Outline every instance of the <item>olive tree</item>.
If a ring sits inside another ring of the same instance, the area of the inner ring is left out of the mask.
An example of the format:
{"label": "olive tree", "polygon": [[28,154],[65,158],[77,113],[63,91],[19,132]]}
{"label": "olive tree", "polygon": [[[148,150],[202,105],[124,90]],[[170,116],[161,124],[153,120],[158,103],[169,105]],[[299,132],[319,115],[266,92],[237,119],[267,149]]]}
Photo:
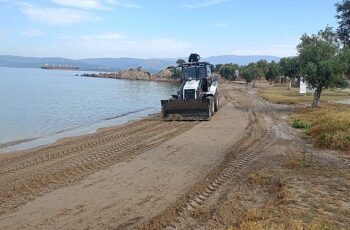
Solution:
{"label": "olive tree", "polygon": [[273,61],[272,62],[268,64],[267,72],[266,72],[265,76],[266,80],[268,80],[271,85],[273,81],[277,78],[279,71],[279,66],[277,62]]}
{"label": "olive tree", "polygon": [[288,87],[288,91],[291,87],[291,82],[300,75],[300,66],[298,57],[285,57],[287,58],[282,58],[279,63],[280,74],[284,76],[287,76],[290,80]]}
{"label": "olive tree", "polygon": [[221,76],[228,80],[234,80],[236,79],[236,75],[235,74],[237,69],[238,71],[239,66],[235,64],[225,64],[220,68],[219,72]]}
{"label": "olive tree", "polygon": [[223,65],[224,64],[216,64],[214,70],[215,73],[219,73],[220,70]]}
{"label": "olive tree", "polygon": [[186,63],[186,61],[182,59],[178,59],[176,62],[177,65],[181,65],[185,63]]}
{"label": "olive tree", "polygon": [[342,60],[340,53],[341,53],[341,48],[339,43],[336,38],[336,34],[331,27],[327,27],[323,30],[319,31],[319,33],[310,35],[305,34],[301,37],[301,41],[297,48],[298,50],[301,70],[309,86],[315,89],[312,105],[313,108],[318,106],[322,91],[327,88],[341,87],[340,88],[346,87],[347,83],[344,78],[344,74],[346,70],[346,65]]}
{"label": "olive tree", "polygon": [[337,13],[336,18],[338,19],[339,25],[337,32],[339,38],[343,43],[345,45],[350,45],[350,0],[341,0],[343,1],[337,3],[336,5],[336,9]]}
{"label": "olive tree", "polygon": [[350,46],[343,48],[341,54],[341,58],[343,62],[344,64],[345,62],[346,68],[345,66],[346,70],[347,71],[345,71],[347,79],[349,79],[350,81]]}
{"label": "olive tree", "polygon": [[246,89],[248,89],[248,83],[250,83],[254,79],[253,75],[249,69],[248,66],[241,66],[240,71],[240,76],[245,80],[246,84]]}
{"label": "olive tree", "polygon": [[250,64],[246,66],[242,66],[240,70],[241,77],[245,80],[246,84],[246,89],[248,88],[248,84],[253,81],[254,81],[261,76],[262,76],[263,72],[262,69],[260,69],[257,63],[250,63]]}
{"label": "olive tree", "polygon": [[265,77],[267,72],[268,72],[268,62],[266,60],[262,59],[263,60],[259,60],[256,64],[257,64],[258,71],[257,75],[258,73],[258,75],[253,81],[253,87],[252,85],[253,89],[255,87],[255,83],[257,79],[261,80],[261,77]]}
{"label": "olive tree", "polygon": [[262,71],[262,76],[265,76],[268,71],[269,63],[265,60],[259,60],[257,63],[258,68]]}

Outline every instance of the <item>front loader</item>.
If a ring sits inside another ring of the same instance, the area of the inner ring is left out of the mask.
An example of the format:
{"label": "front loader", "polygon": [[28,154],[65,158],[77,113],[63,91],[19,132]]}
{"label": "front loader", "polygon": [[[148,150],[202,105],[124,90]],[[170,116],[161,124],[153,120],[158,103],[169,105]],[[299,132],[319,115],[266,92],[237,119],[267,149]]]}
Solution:
{"label": "front loader", "polygon": [[187,63],[180,65],[181,71],[181,85],[178,91],[177,95],[173,95],[171,99],[167,100],[161,100],[161,115],[164,120],[209,120],[219,108],[218,81],[213,74],[213,66],[207,62],[199,62],[200,58],[198,54],[191,54]]}

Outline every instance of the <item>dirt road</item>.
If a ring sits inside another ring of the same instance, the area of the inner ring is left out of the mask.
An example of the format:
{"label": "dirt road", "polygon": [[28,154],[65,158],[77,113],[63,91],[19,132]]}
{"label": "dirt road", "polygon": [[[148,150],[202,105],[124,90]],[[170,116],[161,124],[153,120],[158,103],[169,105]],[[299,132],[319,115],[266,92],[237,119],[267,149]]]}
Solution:
{"label": "dirt road", "polygon": [[248,108],[248,112],[252,114],[255,119],[250,119],[251,124],[246,128],[246,135],[231,150],[216,171],[210,172],[205,180],[198,182],[191,191],[183,195],[181,201],[170,206],[159,215],[153,218],[143,225],[143,229],[276,229],[347,229],[350,225],[350,156],[345,153],[338,153],[334,151],[315,149],[310,141],[301,139],[301,133],[297,133],[288,126],[285,119],[293,107],[282,105],[273,105],[256,96],[253,90],[245,94],[246,98],[239,98],[242,106]]}
{"label": "dirt road", "polygon": [[[262,169],[271,166],[276,167],[298,158],[301,153],[305,153],[307,149],[300,138],[280,119],[291,108],[282,106],[274,107],[258,98],[252,93],[247,93],[230,85],[223,85],[221,95],[222,107],[210,122],[164,122],[155,117],[130,123],[120,127],[105,129],[95,134],[63,140],[50,146],[8,155],[2,155],[0,159],[0,229],[160,229],[164,228],[173,229],[208,229],[240,226],[242,220],[250,210],[264,207],[271,197],[275,197],[283,183],[273,177],[267,177],[270,184],[253,184],[254,180]],[[334,158],[333,163],[346,170],[348,166],[348,159]],[[343,199],[342,205],[346,207],[350,203],[346,198],[347,189],[336,194]],[[344,173],[343,181],[338,180],[345,188],[348,174]],[[267,192],[265,186],[270,186],[275,192]],[[328,159],[327,153],[322,159]]]}

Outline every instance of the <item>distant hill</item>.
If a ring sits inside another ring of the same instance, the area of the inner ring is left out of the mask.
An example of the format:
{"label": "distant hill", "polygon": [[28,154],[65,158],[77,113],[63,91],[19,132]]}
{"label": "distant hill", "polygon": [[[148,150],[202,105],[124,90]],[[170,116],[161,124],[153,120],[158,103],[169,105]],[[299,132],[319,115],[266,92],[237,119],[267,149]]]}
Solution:
{"label": "distant hill", "polygon": [[[84,71],[102,71],[123,70],[125,69],[141,67],[146,70],[153,73],[172,65],[176,65],[176,60],[179,58],[153,58],[149,59],[127,58],[98,58],[76,59],[78,60],[55,57],[40,58],[32,57],[26,57],[6,55],[0,55],[0,67],[32,68],[40,68],[43,63],[52,64],[67,64],[77,66]],[[262,59],[269,61],[279,61],[280,57],[270,56],[249,56],[227,55],[220,56],[213,56],[201,59],[207,61],[213,64],[235,63],[241,65],[247,64],[251,62],[255,62]]]}
{"label": "distant hill", "polygon": [[82,62],[82,61],[63,58],[55,57],[42,58],[30,57],[13,56],[9,55],[0,55],[0,67],[5,67],[26,68],[40,68],[42,64],[46,63],[49,64],[67,64],[75,66],[77,66],[82,70],[98,70],[98,65],[94,65],[89,63]]}

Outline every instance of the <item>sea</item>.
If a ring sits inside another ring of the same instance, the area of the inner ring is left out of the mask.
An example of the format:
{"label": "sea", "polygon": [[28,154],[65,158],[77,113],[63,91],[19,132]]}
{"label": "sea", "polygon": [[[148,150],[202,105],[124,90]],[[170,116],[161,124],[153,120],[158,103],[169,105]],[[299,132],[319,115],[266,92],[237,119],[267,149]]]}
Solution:
{"label": "sea", "polygon": [[119,125],[129,121],[142,118],[160,112],[160,100],[169,98],[172,94],[176,93],[177,85],[172,83],[128,80],[122,80],[99,78],[81,77],[82,71],[50,70],[22,68],[10,68],[0,67],[0,153],[27,149],[52,143],[61,138],[91,133],[95,132],[99,128]]}

